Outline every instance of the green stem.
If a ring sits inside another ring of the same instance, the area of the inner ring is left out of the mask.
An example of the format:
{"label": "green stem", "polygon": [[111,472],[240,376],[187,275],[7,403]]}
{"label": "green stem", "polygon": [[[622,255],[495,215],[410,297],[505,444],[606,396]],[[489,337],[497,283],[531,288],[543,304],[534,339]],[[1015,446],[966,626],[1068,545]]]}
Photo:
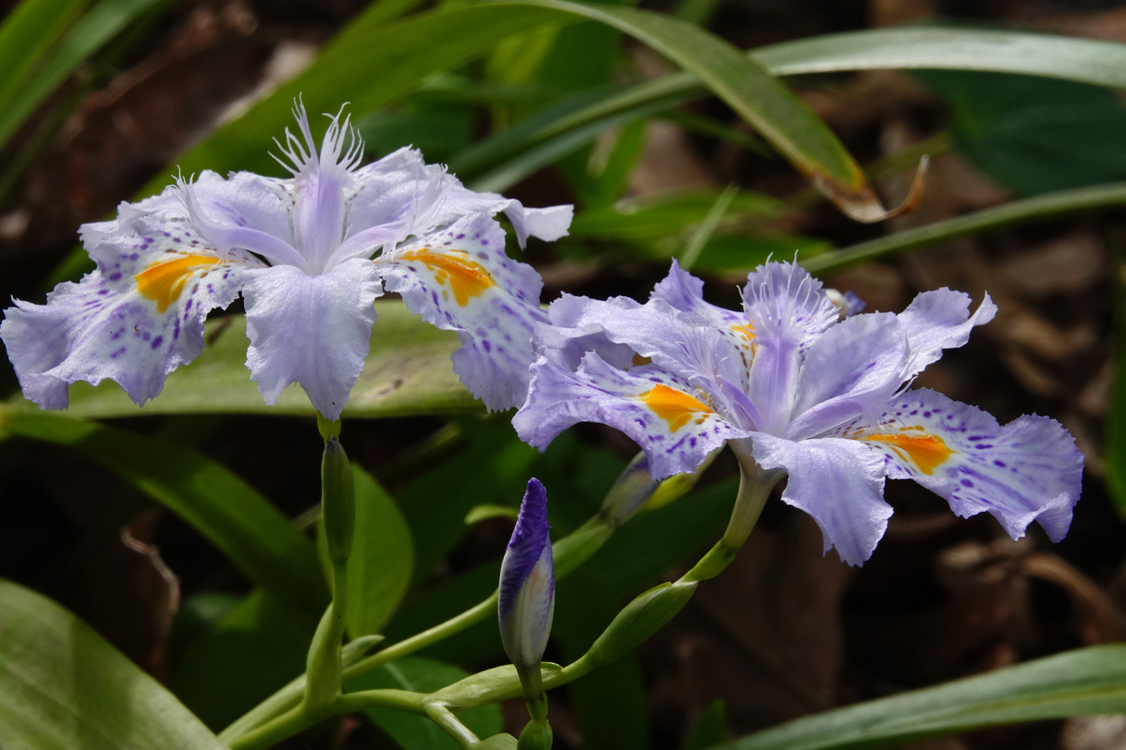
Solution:
{"label": "green stem", "polygon": [[424,715],[428,715],[423,702],[424,694],[398,690],[369,690],[345,695],[339,695],[328,705],[314,709],[299,705],[227,743],[232,750],[263,750],[316,724],[335,715],[350,713],[376,707],[394,708]]}
{"label": "green stem", "polygon": [[861,262],[873,260],[901,251],[949,240],[1019,223],[1048,220],[1063,215],[1083,210],[1126,204],[1126,182],[1101,185],[1057,192],[1048,195],[1013,201],[997,207],[903,231],[841,250],[800,261],[811,273],[821,274]]}

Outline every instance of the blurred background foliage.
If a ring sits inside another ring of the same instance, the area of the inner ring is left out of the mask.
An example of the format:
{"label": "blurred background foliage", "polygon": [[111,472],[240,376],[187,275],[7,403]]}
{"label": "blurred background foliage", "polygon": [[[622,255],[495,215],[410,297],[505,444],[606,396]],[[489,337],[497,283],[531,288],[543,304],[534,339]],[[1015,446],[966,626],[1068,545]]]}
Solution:
{"label": "blurred background foliage", "polygon": [[[769,256],[797,260],[876,310],[901,310],[916,291],[948,286],[999,302],[999,319],[922,375],[919,382],[1009,419],[1034,410],[1060,418],[1088,456],[1084,495],[1068,540],[1051,547],[1038,531],[1014,544],[990,518],[955,519],[941,501],[906,482],[888,487],[897,514],[875,556],[860,570],[821,555],[821,536],[809,517],[773,502],[734,568],[707,586],[672,624],[634,654],[559,691],[551,706],[557,748],[703,748],[797,717],[1083,646],[1122,641],[1126,603],[1126,379],[1116,378],[1123,326],[1120,289],[1126,183],[1126,7],[1099,0],[795,0],[646,0],[642,6],[530,2],[425,4],[415,0],[30,0],[6,4],[0,53],[0,292],[31,300],[88,268],[75,229],[167,184],[175,168],[280,172],[267,155],[297,92],[313,112],[349,106],[371,160],[411,144],[476,189],[504,191],[532,206],[571,202],[578,208],[570,237],[523,254],[545,277],[545,303],[563,293],[644,297],[676,256],[704,277],[711,301],[736,307],[738,280]],[[304,394],[293,388],[267,409],[246,374],[244,321],[222,314],[209,322],[206,354],[171,377],[164,394],[140,411],[112,384],[73,387],[70,412],[41,415],[22,404],[8,366],[0,377],[11,399],[0,407],[0,575],[61,601],[218,731],[299,673],[326,593],[316,542],[320,442]],[[518,441],[503,415],[484,415],[448,366],[457,338],[423,325],[393,299],[381,300],[369,363],[345,413],[344,441],[358,469],[360,576],[348,633],[398,640],[473,606],[493,590],[513,511],[531,474],[548,486],[555,539],[587,520],[636,448],[617,433],[589,424],[565,433],[542,456]],[[681,569],[719,533],[733,501],[735,465],[724,456],[689,497],[640,515],[559,586],[551,661],[579,657],[631,595]],[[358,679],[353,687],[431,690],[503,660],[493,620]],[[1126,719],[1088,716],[923,741],[915,747],[1110,749],[1126,743]],[[920,158],[932,157],[924,198],[915,212],[880,223],[854,223],[810,185],[791,162],[848,180],[848,149],[889,206],[903,201]],[[374,710],[304,734],[283,748],[455,748],[429,721]],[[801,107],[770,109],[741,87],[759,70],[785,76]],[[478,734],[519,730],[524,709],[518,701],[465,715]],[[60,622],[55,610],[11,597],[0,631]],[[856,739],[811,725],[807,746],[784,734],[760,746],[825,747]],[[1112,711],[1122,700],[1118,677],[1095,708],[1043,710],[1020,719]],[[147,690],[158,690],[94,644],[89,647]],[[1108,651],[1088,667],[1122,666],[1126,656]],[[756,117],[780,122],[788,137],[770,136]],[[818,135],[824,120],[844,145]],[[759,50],[736,64],[733,48]]]}

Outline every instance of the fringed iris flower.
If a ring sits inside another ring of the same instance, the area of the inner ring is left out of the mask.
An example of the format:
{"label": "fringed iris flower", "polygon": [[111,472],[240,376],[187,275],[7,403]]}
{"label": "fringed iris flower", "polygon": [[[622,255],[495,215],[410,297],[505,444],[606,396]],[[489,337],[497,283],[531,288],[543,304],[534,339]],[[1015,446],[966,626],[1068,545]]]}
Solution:
{"label": "fringed iris flower", "polygon": [[496,194],[470,192],[440,166],[425,165],[418,151],[406,148],[361,167],[362,143],[338,113],[317,151],[302,104],[294,106],[300,135],[286,130],[281,162],[293,176],[281,180],[238,171],[225,179],[207,170],[195,181],[180,180],[157,197],[121,206],[115,220],[84,225],[79,234],[97,269],[77,283],[61,283],[41,306],[21,301],[7,311],[0,331],[26,396],[44,408],[66,408],[70,382],[116,380],[139,406],[159,394],[170,371],[200,355],[206,314],[244,296],[249,340],[247,364],[266,402],[273,404],[287,384],[299,383],[323,417],[337,419],[363,367],[375,314],[372,303],[384,290],[399,292],[410,308],[437,327],[457,331],[463,343],[453,360],[461,380],[493,410],[514,407],[524,400],[532,355],[532,325],[545,317],[537,306],[542,282],[534,269],[506,257],[503,231],[492,215],[505,212],[522,248],[530,235],[552,241],[566,234],[572,214],[570,205],[534,210]]}
{"label": "fringed iris flower", "polygon": [[834,546],[844,561],[856,565],[867,559],[884,533],[893,509],[883,499],[884,478],[912,479],[946,499],[962,518],[988,510],[1015,539],[1035,520],[1054,542],[1066,535],[1080,491],[1083,460],[1067,430],[1049,417],[1024,416],[1003,427],[989,414],[926,389],[907,390],[913,378],[949,348],[964,346],[973,327],[990,321],[997,310],[988,296],[971,316],[968,295],[946,289],[920,294],[903,313],[840,314],[855,309],[854,301],[839,306],[809,273],[789,263],[768,263],[752,272],[743,291],[744,312],[721,309],[702,300],[702,282],[674,265],[645,306],[624,297],[603,301],[565,296],[550,306],[550,325],[538,329],[544,349],[534,366],[528,400],[513,420],[522,439],[542,449],[566,427],[581,421],[601,422],[622,430],[645,450],[655,477],[694,471],[708,453],[727,440],[744,459],[752,458],[763,470],[783,469],[790,475],[782,500],[813,515],[823,532],[826,552]]}

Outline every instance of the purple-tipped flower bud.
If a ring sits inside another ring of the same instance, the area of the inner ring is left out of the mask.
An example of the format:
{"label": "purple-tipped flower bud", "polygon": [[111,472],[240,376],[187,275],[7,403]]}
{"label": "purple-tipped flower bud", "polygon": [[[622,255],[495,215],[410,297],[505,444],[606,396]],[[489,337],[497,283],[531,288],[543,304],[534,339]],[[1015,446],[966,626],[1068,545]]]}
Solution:
{"label": "purple-tipped flower bud", "polygon": [[548,532],[546,491],[538,479],[532,478],[528,483],[515,528],[501,566],[498,609],[501,636],[504,648],[519,673],[528,698],[533,699],[540,693],[539,666],[549,637],[554,608],[554,568],[551,543]]}

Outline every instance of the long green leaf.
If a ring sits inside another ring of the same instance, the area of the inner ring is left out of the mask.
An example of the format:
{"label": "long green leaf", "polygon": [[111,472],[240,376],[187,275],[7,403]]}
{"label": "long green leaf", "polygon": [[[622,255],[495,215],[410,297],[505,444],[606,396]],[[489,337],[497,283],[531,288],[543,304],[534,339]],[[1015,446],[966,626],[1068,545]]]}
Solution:
{"label": "long green leaf", "polygon": [[1108,645],[1077,650],[924,689],[809,716],[714,748],[718,750],[823,750],[886,745],[1000,725],[1073,716],[1122,713],[1126,708],[1126,645]]}
{"label": "long green leaf", "polygon": [[74,25],[45,56],[41,64],[4,103],[0,99],[0,144],[4,143],[13,133],[34,111],[79,65],[122,31],[135,19],[164,0],[103,0],[78,20]]}
{"label": "long green leaf", "polygon": [[1065,191],[1011,202],[997,207],[903,231],[831,253],[821,254],[809,259],[801,259],[800,263],[813,273],[821,274],[861,262],[873,260],[906,250],[1002,227],[1022,223],[1047,220],[1073,212],[1126,204],[1126,183],[1115,183]]}
{"label": "long green leaf", "polygon": [[[629,8],[589,5],[561,0],[492,0],[468,5],[448,7],[392,25],[376,24],[362,16],[337,38],[310,69],[230,125],[212,136],[179,161],[185,173],[208,168],[220,171],[237,167],[264,168],[268,162],[264,147],[285,121],[294,96],[303,92],[312,111],[336,110],[339,101],[350,100],[358,113],[365,113],[415,88],[424,76],[457,64],[496,45],[496,40],[552,22],[567,22],[579,17],[602,22],[638,39],[685,68],[730,105],[847,210],[863,219],[879,208],[861,170],[826,125],[793,94],[753,60],[728,43],[690,23],[661,14]],[[356,80],[375,82],[365,87],[356,87]],[[437,37],[445,40],[441,46],[429,43]]]}
{"label": "long green leaf", "polygon": [[[1062,79],[1115,87],[1126,87],[1126,45],[1066,37],[1012,32],[933,28],[871,30],[829,35],[764,47],[748,53],[773,75],[781,76],[877,69],[921,69],[994,71]],[[603,129],[652,115],[708,93],[702,81],[689,72],[679,72],[621,89],[598,92],[554,108],[487,139],[452,161],[456,173],[478,178],[491,189],[502,189],[511,183],[512,175],[523,176],[534,166],[542,166],[544,156],[589,142]]]}
{"label": "long green leaf", "polygon": [[248,484],[224,467],[194,451],[154,437],[140,435],[47,412],[0,405],[0,435],[11,435],[67,446],[110,469],[186,521],[226,555],[250,580],[292,601],[305,610],[318,614],[327,600],[327,593],[320,575],[314,548],[283,516]]}
{"label": "long green leaf", "polygon": [[161,685],[126,658],[77,617],[45,597],[10,582],[0,580],[0,747],[10,750],[222,750],[223,746],[210,731]]}
{"label": "long green leaf", "polygon": [[[450,355],[460,344],[455,333],[437,329],[409,311],[401,301],[379,300],[375,303],[377,314],[364,371],[353,390],[343,415],[354,417],[377,417],[481,411],[481,407],[452,371]],[[69,414],[86,418],[107,418],[158,414],[257,413],[272,415],[314,415],[314,411],[303,391],[294,385],[284,391],[275,406],[266,406],[245,364],[247,345],[245,317],[234,316],[208,322],[205,337],[207,344],[198,360],[171,373],[162,394],[142,408],[134,405],[116,383],[107,381],[96,387],[81,382],[71,386]]]}
{"label": "long green leaf", "polygon": [[52,46],[66,31],[82,11],[88,0],[24,0],[11,13],[0,27],[0,71],[4,72],[0,80],[0,113],[12,105],[18,91],[46,55]]}

